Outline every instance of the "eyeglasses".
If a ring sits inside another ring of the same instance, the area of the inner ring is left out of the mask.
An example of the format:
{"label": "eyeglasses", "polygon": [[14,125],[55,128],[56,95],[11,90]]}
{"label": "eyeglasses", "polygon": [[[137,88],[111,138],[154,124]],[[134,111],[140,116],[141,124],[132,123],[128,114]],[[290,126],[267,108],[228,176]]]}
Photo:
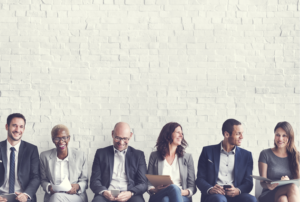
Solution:
{"label": "eyeglasses", "polygon": [[115,136],[114,139],[118,142],[122,141],[123,139],[124,142],[128,142],[130,138],[121,138],[117,136]]}
{"label": "eyeglasses", "polygon": [[64,142],[68,140],[70,136],[65,136],[60,138],[59,137],[53,138],[53,141],[56,142],[56,143],[61,141],[62,139]]}

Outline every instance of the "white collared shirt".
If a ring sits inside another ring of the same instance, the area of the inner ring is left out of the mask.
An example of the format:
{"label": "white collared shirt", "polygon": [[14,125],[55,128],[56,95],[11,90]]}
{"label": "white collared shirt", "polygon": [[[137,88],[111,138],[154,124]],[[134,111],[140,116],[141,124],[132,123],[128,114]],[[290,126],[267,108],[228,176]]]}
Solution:
{"label": "white collared shirt", "polygon": [[236,145],[233,150],[229,151],[230,152],[225,151],[221,142],[221,146],[219,171],[218,175],[217,184],[221,185],[232,185],[234,181],[234,171],[235,157]]}
{"label": "white collared shirt", "polygon": [[172,179],[173,183],[182,189],[182,184],[180,176],[180,172],[179,167],[177,154],[175,154],[175,157],[173,161],[172,165],[169,164],[166,159],[164,159],[163,166],[162,176],[163,175],[170,175],[171,179]]}
{"label": "white collared shirt", "polygon": [[127,191],[128,181],[127,176],[125,170],[125,160],[127,149],[121,152],[113,147],[114,151],[114,165],[112,179],[110,185],[108,189],[109,190],[117,189],[121,191]]}
{"label": "white collared shirt", "polygon": [[[11,152],[10,148],[13,147],[7,140],[7,152],[6,150],[7,156],[7,170],[4,182],[2,186],[0,187],[0,191],[5,193],[9,193],[9,183],[10,165],[10,156]],[[18,157],[21,141],[16,145],[14,146],[15,150],[15,183],[14,188],[15,192],[23,192],[19,182],[17,170],[18,166]]]}
{"label": "white collared shirt", "polygon": [[66,158],[62,160],[57,157],[55,165],[55,172],[54,176],[55,176],[53,180],[54,180],[54,184],[57,185],[61,184],[62,181],[67,177],[69,179],[70,179],[69,172],[69,162],[68,155]]}

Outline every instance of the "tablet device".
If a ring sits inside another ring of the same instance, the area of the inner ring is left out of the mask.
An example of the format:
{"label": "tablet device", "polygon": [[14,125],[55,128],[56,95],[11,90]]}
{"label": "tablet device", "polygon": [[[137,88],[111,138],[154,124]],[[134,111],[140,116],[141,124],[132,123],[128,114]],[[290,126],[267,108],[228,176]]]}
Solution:
{"label": "tablet device", "polygon": [[6,198],[7,200],[7,202],[19,202],[14,198],[18,197],[13,193],[11,194],[6,194],[0,195],[2,198]]}

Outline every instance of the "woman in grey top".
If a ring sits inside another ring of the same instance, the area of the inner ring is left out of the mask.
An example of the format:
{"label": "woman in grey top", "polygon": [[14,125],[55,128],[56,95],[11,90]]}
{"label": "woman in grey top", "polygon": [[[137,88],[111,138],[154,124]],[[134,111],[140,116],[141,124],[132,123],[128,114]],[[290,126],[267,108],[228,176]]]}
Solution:
{"label": "woman in grey top", "polygon": [[[274,130],[275,135],[274,144],[276,147],[264,150],[260,153],[259,162],[259,168],[260,176],[273,180],[280,180],[299,179],[300,175],[299,158],[300,158],[299,153],[295,147],[294,138],[294,132],[292,126],[287,122],[279,122],[276,126]],[[261,180],[261,184],[263,188],[262,194],[259,198],[259,202],[300,202],[300,196],[298,188],[295,184],[290,184],[278,187],[278,183],[274,184],[269,183]]]}

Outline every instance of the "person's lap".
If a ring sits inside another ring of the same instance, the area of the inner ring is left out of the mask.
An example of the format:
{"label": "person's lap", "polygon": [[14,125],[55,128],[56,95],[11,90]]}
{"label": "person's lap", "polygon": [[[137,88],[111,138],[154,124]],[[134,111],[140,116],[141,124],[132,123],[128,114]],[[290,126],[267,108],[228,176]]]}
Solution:
{"label": "person's lap", "polygon": [[[135,195],[137,196],[133,196],[126,202],[145,202],[143,197],[140,195]],[[92,201],[93,202],[112,202],[108,200],[103,196],[101,195],[96,195]]]}
{"label": "person's lap", "polygon": [[234,197],[230,197],[219,194],[214,194],[207,196],[204,202],[241,202],[239,201],[246,202],[257,202],[256,198],[250,194],[244,193]]}
{"label": "person's lap", "polygon": [[83,202],[82,198],[78,195],[76,194],[70,195],[72,194],[60,193],[56,193],[52,195],[51,194],[51,198],[50,196],[49,202]]}

